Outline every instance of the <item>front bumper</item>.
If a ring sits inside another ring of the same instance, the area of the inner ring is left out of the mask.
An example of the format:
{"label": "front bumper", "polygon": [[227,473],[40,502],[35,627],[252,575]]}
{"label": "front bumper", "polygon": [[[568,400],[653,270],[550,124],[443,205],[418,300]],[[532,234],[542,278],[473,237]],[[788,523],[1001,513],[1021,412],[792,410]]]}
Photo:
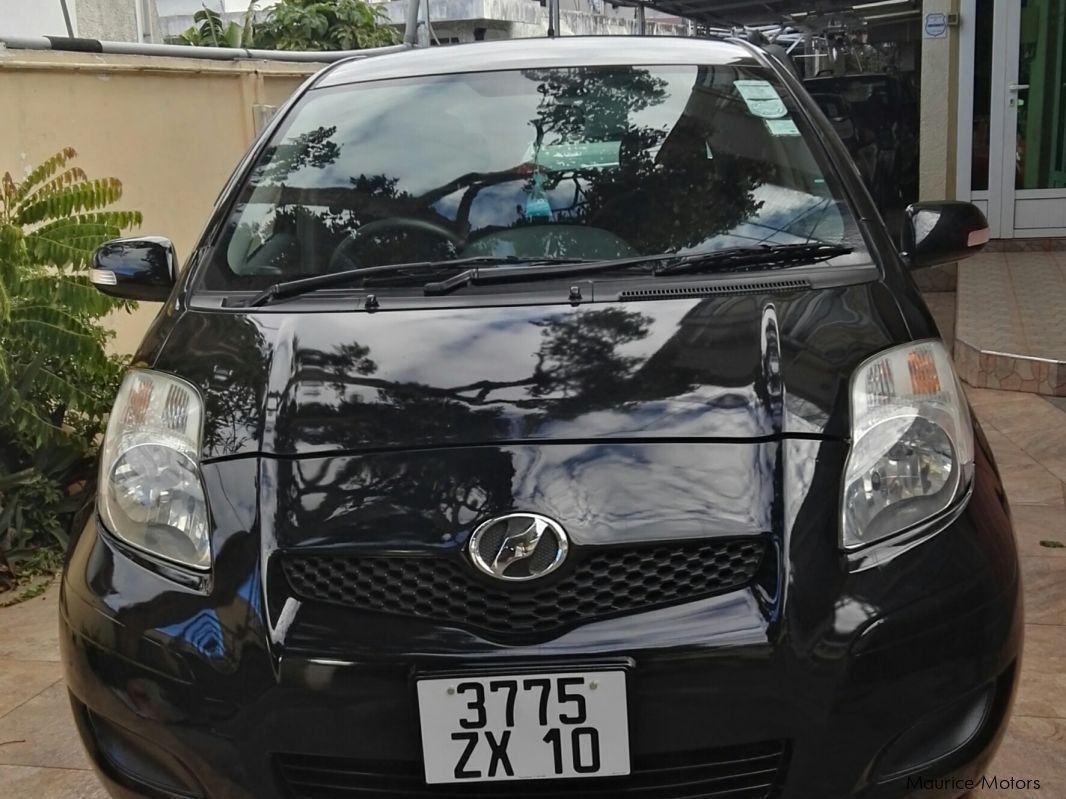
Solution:
{"label": "front bumper", "polygon": [[[209,584],[181,587],[130,557],[91,520],[72,550],[63,585],[61,639],[68,684],[83,738],[105,783],[116,798],[198,796],[232,799],[527,795],[673,797],[776,797],[780,799],[958,797],[983,773],[1006,723],[1020,654],[1021,606],[1017,559],[998,476],[982,449],[973,498],[964,514],[932,540],[875,569],[849,574],[830,547],[803,546],[807,530],[826,529],[835,513],[830,503],[810,503],[790,522],[781,595],[770,604],[751,587],[700,601],[583,626],[536,645],[507,646],[443,630],[435,637],[422,627],[306,604],[290,627],[269,623],[280,615],[263,590],[257,536],[228,536]],[[435,671],[591,663],[621,663],[629,667],[630,737],[634,768],[652,775],[616,784],[464,785],[450,792],[423,786],[414,678]],[[671,786],[669,773],[706,774],[745,759],[766,778],[735,783],[731,794]],[[254,483],[254,462],[233,461],[225,469],[248,469]],[[218,514],[216,525],[243,526]]]}

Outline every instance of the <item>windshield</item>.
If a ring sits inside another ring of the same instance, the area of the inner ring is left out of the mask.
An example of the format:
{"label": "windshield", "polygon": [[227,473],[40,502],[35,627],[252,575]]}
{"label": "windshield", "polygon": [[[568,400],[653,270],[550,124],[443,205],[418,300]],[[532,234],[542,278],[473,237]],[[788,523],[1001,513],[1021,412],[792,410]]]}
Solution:
{"label": "windshield", "polygon": [[259,289],[272,283],[361,267],[479,257],[519,259],[609,259],[774,244],[822,243],[862,245],[835,181],[811,151],[810,133],[787,93],[768,70],[735,66],[618,67],[614,66],[471,73],[384,81],[313,90],[301,101],[255,165],[199,284],[208,290]]}

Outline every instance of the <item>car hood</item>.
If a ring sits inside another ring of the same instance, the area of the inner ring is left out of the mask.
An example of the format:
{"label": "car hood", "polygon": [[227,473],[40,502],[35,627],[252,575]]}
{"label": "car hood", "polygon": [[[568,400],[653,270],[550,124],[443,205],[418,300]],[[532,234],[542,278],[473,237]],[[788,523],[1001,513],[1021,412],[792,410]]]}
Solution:
{"label": "car hood", "polygon": [[576,442],[596,440],[749,440],[788,436],[845,438],[848,434],[847,383],[856,366],[872,354],[909,337],[892,296],[877,282],[847,287],[767,295],[756,294],[606,304],[487,307],[452,309],[313,313],[275,308],[252,313],[186,311],[160,327],[137,358],[195,383],[205,399],[204,459],[261,453],[282,456],[516,442]]}

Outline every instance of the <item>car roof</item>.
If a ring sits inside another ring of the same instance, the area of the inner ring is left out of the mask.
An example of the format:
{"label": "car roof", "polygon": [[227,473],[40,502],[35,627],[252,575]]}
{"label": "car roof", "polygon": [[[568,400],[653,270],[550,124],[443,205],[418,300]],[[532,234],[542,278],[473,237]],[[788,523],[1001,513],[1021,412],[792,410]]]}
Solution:
{"label": "car roof", "polygon": [[386,79],[431,75],[574,66],[677,65],[754,65],[758,63],[750,49],[731,41],[658,36],[583,36],[578,37],[536,38],[494,41],[418,49],[345,61],[326,71],[315,84],[315,88]]}

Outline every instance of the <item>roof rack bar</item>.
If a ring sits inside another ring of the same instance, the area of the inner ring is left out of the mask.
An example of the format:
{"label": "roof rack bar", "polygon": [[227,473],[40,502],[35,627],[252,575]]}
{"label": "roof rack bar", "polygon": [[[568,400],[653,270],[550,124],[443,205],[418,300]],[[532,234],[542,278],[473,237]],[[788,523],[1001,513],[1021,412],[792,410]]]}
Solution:
{"label": "roof rack bar", "polygon": [[411,49],[408,44],[348,51],[293,51],[211,47],[102,41],[82,38],[49,36],[39,37],[13,37],[0,34],[0,48],[35,50],[46,50],[108,54],[161,56],[229,61],[234,60],[268,60],[294,62],[331,62],[349,58],[364,58]]}

